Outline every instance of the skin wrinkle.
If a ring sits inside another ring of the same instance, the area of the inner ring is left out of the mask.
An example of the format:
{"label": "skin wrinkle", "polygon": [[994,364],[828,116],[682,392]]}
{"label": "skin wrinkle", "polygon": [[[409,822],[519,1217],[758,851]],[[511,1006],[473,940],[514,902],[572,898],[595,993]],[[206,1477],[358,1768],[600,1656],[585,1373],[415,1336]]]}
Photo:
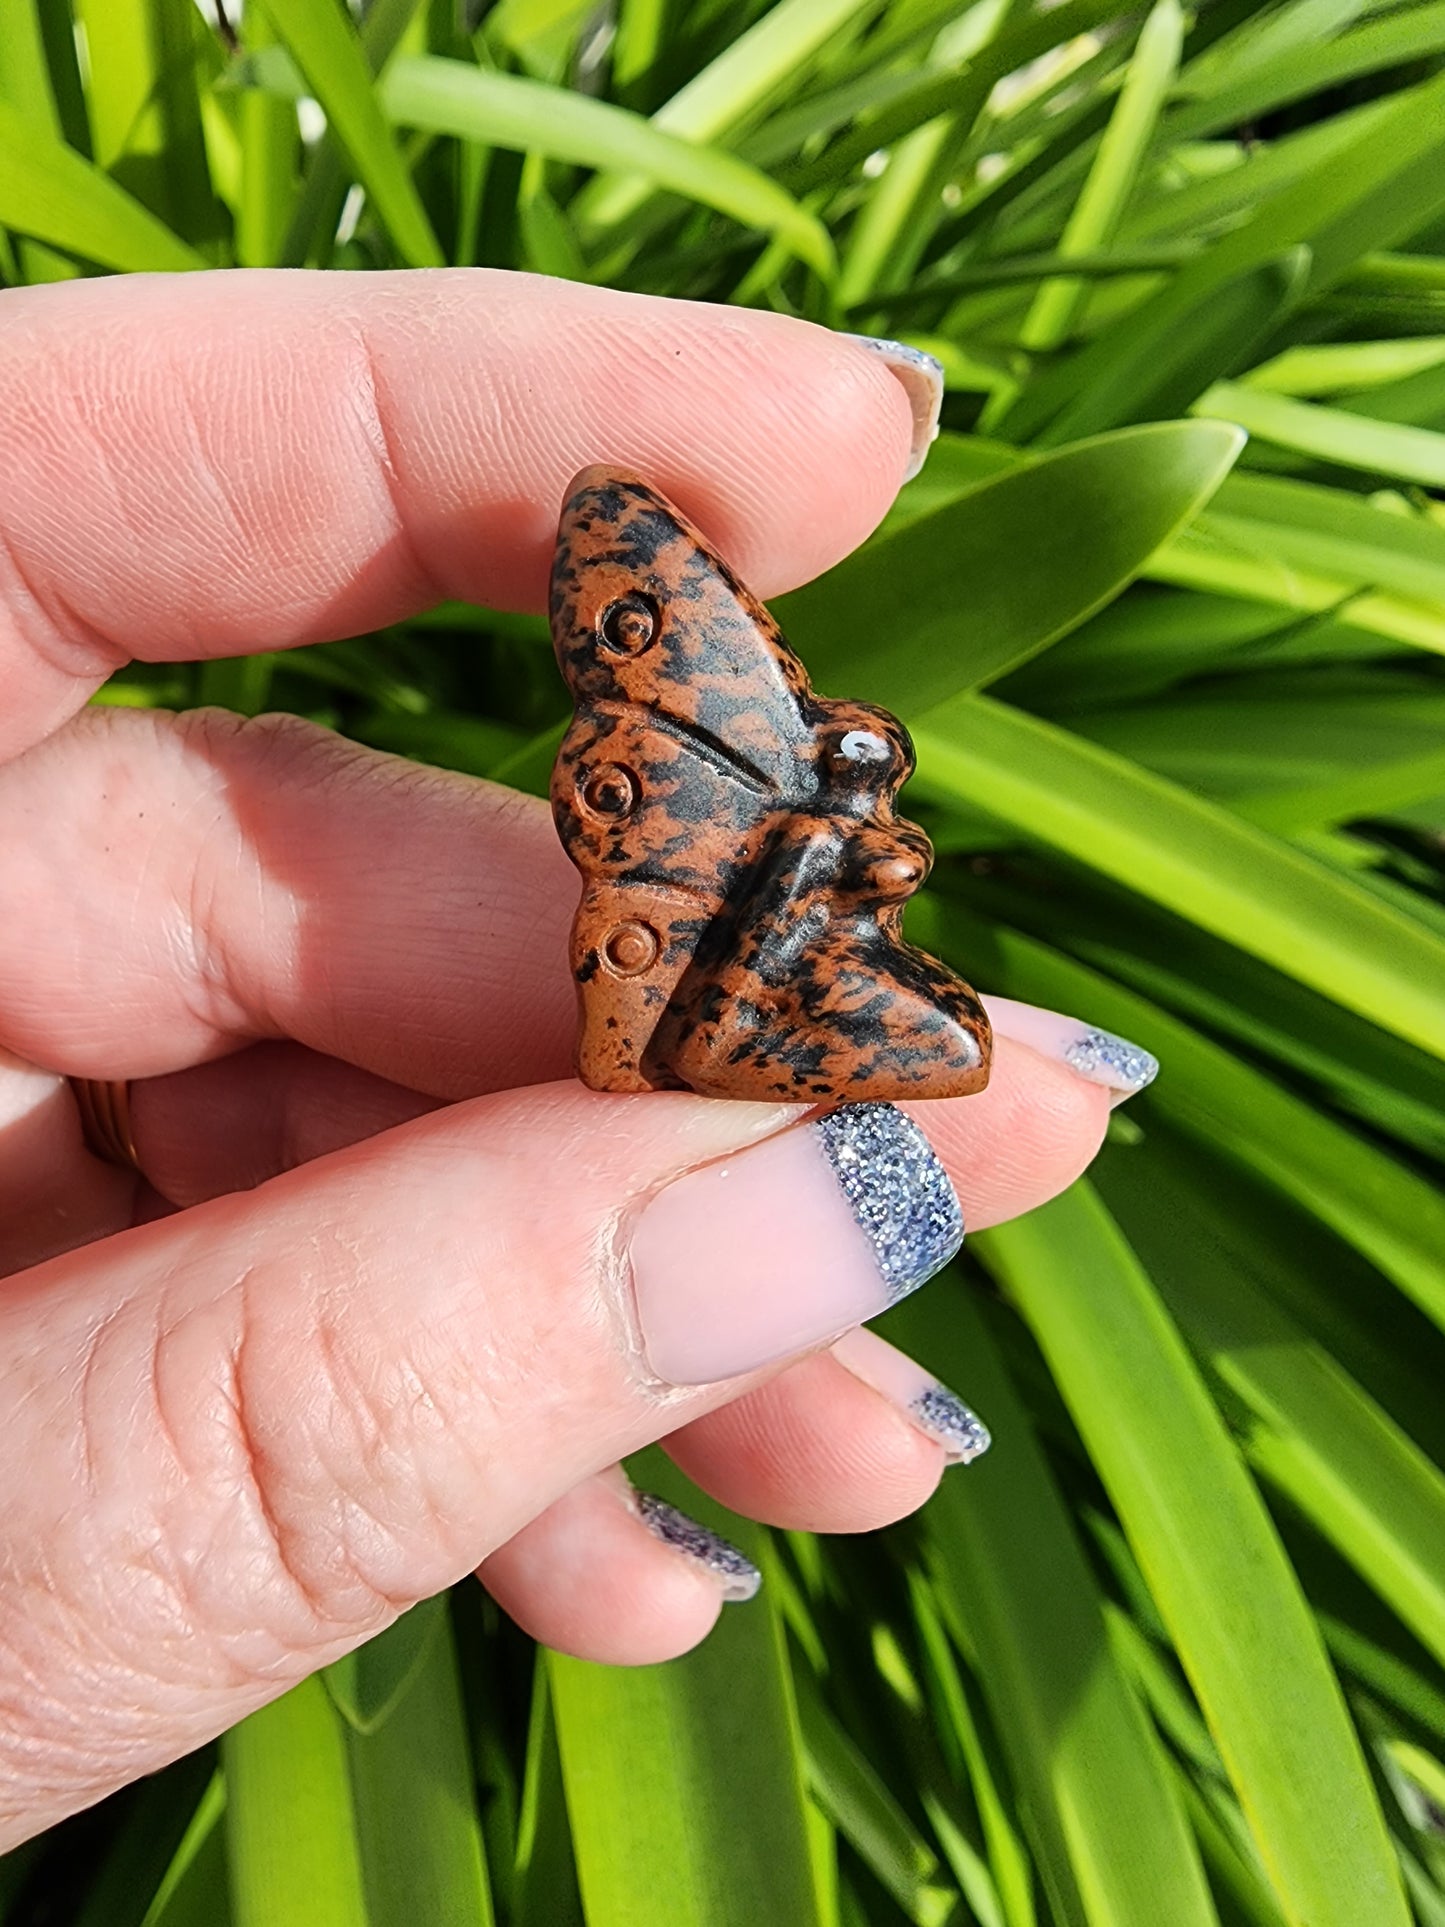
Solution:
{"label": "skin wrinkle", "polygon": [[394,532],[412,573],[417,607],[441,599],[439,586],[412,532],[400,462],[399,446],[387,422],[390,408],[373,341],[364,327],[357,327],[354,337],[355,381],[347,386],[348,399],[354,400],[357,421],[371,454],[373,470],[380,482],[393,519]]}
{"label": "skin wrinkle", "polygon": [[[301,1649],[384,1627],[397,1610],[351,1565],[348,1576],[363,1593],[358,1609],[342,1600],[347,1587],[321,1582],[309,1553],[329,1540],[339,1563],[343,1552],[343,1536],[336,1531],[337,1493],[321,1503],[315,1492],[307,1493],[301,1508],[308,1521],[299,1527],[290,1516],[293,1510],[289,1475],[295,1468],[277,1460],[267,1436],[275,1429],[273,1417],[261,1421],[268,1404],[260,1383],[273,1367],[263,1348],[258,1354],[256,1319],[252,1305],[254,1270],[248,1269],[238,1284],[241,1311],[238,1335],[232,1357],[231,1393],[237,1446],[249,1491],[275,1557],[276,1571],[308,1614],[314,1628]],[[322,1335],[325,1321],[313,1315],[310,1328],[320,1343],[309,1362],[322,1367],[323,1395],[336,1398],[339,1391],[329,1373],[328,1343]],[[318,1459],[313,1445],[309,1457],[313,1471]]]}

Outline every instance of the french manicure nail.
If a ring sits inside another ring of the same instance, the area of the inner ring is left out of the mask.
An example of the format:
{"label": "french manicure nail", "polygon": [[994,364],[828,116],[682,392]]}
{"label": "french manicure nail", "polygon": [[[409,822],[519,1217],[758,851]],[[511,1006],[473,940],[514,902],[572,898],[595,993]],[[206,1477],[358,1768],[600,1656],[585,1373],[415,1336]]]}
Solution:
{"label": "french manicure nail", "polygon": [[913,412],[913,433],[908,465],[903,478],[905,482],[914,478],[922,468],[930,445],[937,436],[945,385],[945,374],[942,364],[933,356],[924,351],[893,340],[848,333],[845,338],[879,356],[903,386]]}
{"label": "french manicure nail", "polygon": [[638,1517],[659,1540],[702,1567],[717,1581],[726,1602],[740,1602],[753,1598],[761,1586],[761,1574],[757,1567],[727,1540],[655,1495],[637,1492],[633,1501]]}
{"label": "french manicure nail", "polygon": [[1024,1044],[1064,1064],[1085,1079],[1113,1091],[1116,1104],[1144,1089],[1158,1074],[1159,1064],[1149,1052],[1110,1032],[1086,1024],[1072,1017],[1002,997],[986,996],[982,999],[996,1033]]}
{"label": "french manicure nail", "polygon": [[875,1315],[931,1278],[957,1251],[963,1239],[962,1212],[950,1181],[919,1127],[892,1104],[871,1102],[845,1107],[679,1177],[651,1198],[636,1221],[629,1250],[636,1312],[644,1351],[656,1377],[675,1386],[716,1382],[811,1349]]}
{"label": "french manicure nail", "polygon": [[949,1465],[968,1464],[988,1451],[992,1437],[979,1417],[956,1395],[905,1354],[872,1332],[862,1328],[844,1335],[831,1348],[831,1355],[858,1379],[892,1403],[918,1430],[943,1447]]}

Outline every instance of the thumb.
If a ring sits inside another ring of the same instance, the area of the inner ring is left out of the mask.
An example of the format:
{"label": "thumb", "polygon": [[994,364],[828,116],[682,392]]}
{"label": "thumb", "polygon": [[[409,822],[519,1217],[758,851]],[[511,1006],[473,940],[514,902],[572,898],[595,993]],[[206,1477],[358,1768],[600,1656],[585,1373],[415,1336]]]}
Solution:
{"label": "thumb", "polygon": [[207,1738],[466,1572],[579,1480],[737,1393],[737,1379],[840,1334],[921,1283],[956,1250],[962,1228],[952,1188],[918,1127],[890,1105],[859,1105],[817,1120],[794,1107],[590,1094],[571,1082],[496,1095],[430,1115],[269,1182],[57,1259],[10,1280],[4,1309],[10,1427],[0,1498],[9,1531],[0,1590],[0,1702],[13,1710],[0,1732],[0,1840],[19,1838]]}

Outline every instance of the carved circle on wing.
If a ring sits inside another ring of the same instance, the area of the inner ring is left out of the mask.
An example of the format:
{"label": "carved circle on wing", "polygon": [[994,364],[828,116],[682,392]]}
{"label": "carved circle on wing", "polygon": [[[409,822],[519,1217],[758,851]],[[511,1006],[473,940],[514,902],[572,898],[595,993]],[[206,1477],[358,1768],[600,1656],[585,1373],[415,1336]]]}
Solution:
{"label": "carved circle on wing", "polygon": [[609,762],[598,765],[584,776],[580,791],[582,805],[591,815],[620,820],[635,808],[640,792],[640,783],[635,773],[623,764]]}
{"label": "carved circle on wing", "polygon": [[657,959],[660,949],[660,940],[657,933],[649,924],[636,920],[625,920],[612,927],[602,940],[599,950],[602,963],[613,974],[620,977],[637,976],[649,969]]}
{"label": "carved circle on wing", "polygon": [[603,645],[616,655],[638,656],[653,643],[660,629],[660,616],[657,604],[649,597],[633,591],[604,608],[598,622],[598,634]]}

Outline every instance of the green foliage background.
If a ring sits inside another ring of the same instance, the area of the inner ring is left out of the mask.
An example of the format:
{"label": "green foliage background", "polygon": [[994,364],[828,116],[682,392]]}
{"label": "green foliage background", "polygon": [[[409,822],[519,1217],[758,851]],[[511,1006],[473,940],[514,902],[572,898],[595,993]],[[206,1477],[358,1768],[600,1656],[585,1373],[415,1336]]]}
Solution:
{"label": "green foliage background", "polygon": [[[194,1758],[0,1863],[0,1922],[268,1927],[504,1922],[519,1927],[945,1927],[1445,1927],[1445,1210],[1437,1187],[1445,1123],[1445,3],[1434,0],[1157,0],[1147,13],[1109,0],[501,0],[474,25],[443,0],[374,0],[358,26],[335,0],[253,0],[243,20],[168,0],[6,1],[0,12],[0,269],[8,281],[221,264],[491,263],[704,299],[769,305],[928,346],[949,371],[944,438],[877,538],[779,611],[822,688],[890,702],[914,729],[923,770],[910,797],[942,854],[910,929],[981,982],[1121,1030],[1163,1059],[1159,1084],[1119,1116],[1094,1177],[1031,1218],[972,1240],[964,1266],[897,1312],[893,1333],[979,1404],[1000,1443],[906,1527],[857,1543],[725,1527],[766,1565],[766,1593],[683,1663],[629,1674],[537,1654],[470,1589],[430,1606]],[[295,708],[386,748],[540,788],[564,705],[540,622],[448,607],[383,633],[275,658],[126,672],[103,701]],[[660,1459],[640,1475],[679,1497]]]}

